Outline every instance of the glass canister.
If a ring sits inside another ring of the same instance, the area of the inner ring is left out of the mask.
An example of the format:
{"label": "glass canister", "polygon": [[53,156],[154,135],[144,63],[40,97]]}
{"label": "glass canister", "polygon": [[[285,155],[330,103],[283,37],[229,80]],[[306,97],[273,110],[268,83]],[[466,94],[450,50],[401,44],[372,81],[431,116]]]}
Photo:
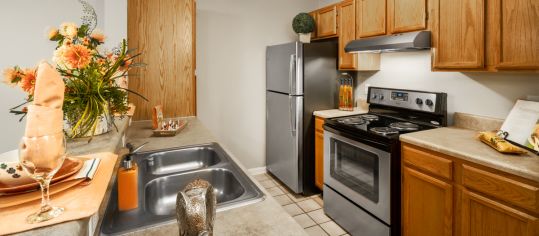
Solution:
{"label": "glass canister", "polygon": [[354,98],[353,93],[354,83],[354,79],[347,73],[342,73],[340,77],[338,78],[339,92],[339,110],[350,111],[352,111],[354,107]]}

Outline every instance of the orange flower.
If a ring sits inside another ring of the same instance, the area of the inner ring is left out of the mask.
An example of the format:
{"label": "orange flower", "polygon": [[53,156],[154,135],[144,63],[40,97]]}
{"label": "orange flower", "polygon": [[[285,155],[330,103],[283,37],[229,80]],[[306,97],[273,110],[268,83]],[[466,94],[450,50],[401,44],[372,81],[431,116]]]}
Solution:
{"label": "orange flower", "polygon": [[88,46],[90,43],[90,39],[87,37],[85,37],[82,42],[83,45]]}
{"label": "orange flower", "polygon": [[95,40],[99,42],[100,43],[104,43],[105,39],[106,38],[104,34],[97,32],[93,32],[95,33],[92,33],[90,37]]}
{"label": "orange flower", "polygon": [[20,85],[23,90],[24,91],[30,94],[33,94],[34,92],[35,85],[36,79],[36,70],[34,69],[25,69],[21,80],[21,85]]}
{"label": "orange flower", "polygon": [[11,68],[7,68],[3,71],[4,79],[4,83],[8,84],[9,85],[14,85],[21,79],[21,75],[19,71],[18,72],[17,67],[13,67]]}
{"label": "orange flower", "polygon": [[[126,71],[132,63],[132,60],[123,60],[121,64],[120,65],[119,70],[124,71]],[[129,57],[128,55],[125,57]]]}
{"label": "orange flower", "polygon": [[59,33],[66,37],[70,38],[74,38],[77,34],[78,30],[78,26],[74,23],[62,23],[60,27]]}
{"label": "orange flower", "polygon": [[65,51],[63,51],[62,59],[69,68],[76,68],[80,69],[86,67],[91,61],[92,56],[91,54],[91,50],[86,47],[82,45],[71,45],[67,47],[66,46]]}
{"label": "orange flower", "polygon": [[48,33],[48,36],[49,40],[53,40],[53,38],[54,38],[59,34],[59,30],[55,28],[51,28]]}

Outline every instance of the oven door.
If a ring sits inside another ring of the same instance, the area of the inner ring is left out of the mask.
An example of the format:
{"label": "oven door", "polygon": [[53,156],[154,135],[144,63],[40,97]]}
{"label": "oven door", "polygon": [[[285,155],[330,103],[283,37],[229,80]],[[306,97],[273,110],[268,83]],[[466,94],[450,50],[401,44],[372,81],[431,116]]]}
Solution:
{"label": "oven door", "polygon": [[324,183],[378,218],[388,224],[390,224],[390,153],[328,131],[324,131]]}

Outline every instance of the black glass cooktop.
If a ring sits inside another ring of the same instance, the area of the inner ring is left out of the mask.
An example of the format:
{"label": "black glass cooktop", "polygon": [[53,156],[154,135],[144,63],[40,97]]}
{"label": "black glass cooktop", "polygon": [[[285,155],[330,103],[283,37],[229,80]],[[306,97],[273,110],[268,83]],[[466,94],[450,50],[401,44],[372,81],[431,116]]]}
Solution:
{"label": "black glass cooktop", "polygon": [[326,124],[331,127],[344,131],[356,134],[362,134],[385,137],[391,139],[397,139],[399,134],[401,134],[430,129],[440,127],[434,124],[428,124],[423,121],[416,121],[412,119],[407,119],[389,116],[383,114],[369,113],[367,114],[357,115],[345,117],[334,118],[326,120]]}

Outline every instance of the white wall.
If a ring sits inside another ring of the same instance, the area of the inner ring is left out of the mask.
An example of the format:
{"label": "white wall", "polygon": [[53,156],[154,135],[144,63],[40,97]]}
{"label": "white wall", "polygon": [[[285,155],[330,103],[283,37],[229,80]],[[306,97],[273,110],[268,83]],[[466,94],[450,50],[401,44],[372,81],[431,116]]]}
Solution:
{"label": "white wall", "polygon": [[199,119],[206,125],[219,140],[221,144],[225,146],[248,168],[265,166],[265,46],[282,43],[295,40],[296,36],[291,28],[292,18],[298,13],[311,11],[317,7],[317,2],[312,0],[248,0],[197,0],[197,110]]}
{"label": "white wall", "polygon": [[[44,59],[50,61],[56,44],[48,40],[46,35],[49,27],[57,27],[63,22],[73,22],[80,24],[80,18],[83,9],[77,0],[5,0],[0,2],[0,27],[2,34],[0,41],[0,71],[9,66],[19,65],[23,67],[31,67],[36,66],[38,62]],[[10,88],[1,82],[0,87],[0,94],[2,98],[0,102],[0,153],[9,150],[15,149],[24,130],[24,122],[18,123],[19,117],[9,114],[8,109],[23,102],[25,95],[19,88]],[[127,16],[126,0],[89,0],[88,2],[94,6],[98,15],[98,25],[107,35],[109,40],[119,41],[119,38],[125,37]],[[109,24],[105,24],[105,12],[110,19]],[[104,10],[108,7],[109,11]]]}
{"label": "white wall", "polygon": [[320,8],[336,3],[341,1],[343,0],[317,0],[318,4],[318,8]]}
{"label": "white wall", "polygon": [[481,72],[469,73],[447,72],[431,72],[431,60],[429,51],[416,52],[381,53],[381,69],[377,72],[365,72],[357,73],[356,97],[366,99],[365,85],[406,89],[446,92],[448,96],[448,111],[450,115],[455,112],[463,112],[499,118],[505,118],[517,98],[524,98],[528,95],[539,95],[539,73],[487,73]]}

